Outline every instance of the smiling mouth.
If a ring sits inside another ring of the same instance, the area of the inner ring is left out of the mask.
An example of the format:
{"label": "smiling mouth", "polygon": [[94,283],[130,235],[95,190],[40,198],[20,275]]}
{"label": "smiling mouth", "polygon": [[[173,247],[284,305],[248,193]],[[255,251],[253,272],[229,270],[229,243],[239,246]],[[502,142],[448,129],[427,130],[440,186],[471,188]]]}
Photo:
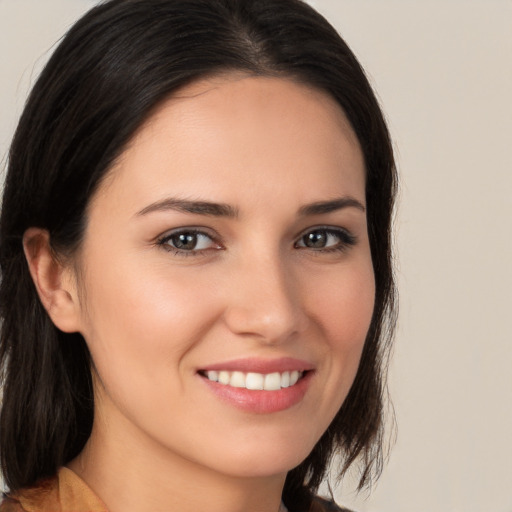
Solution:
{"label": "smiling mouth", "polygon": [[263,374],[264,373],[218,370],[203,370],[198,373],[210,381],[236,388],[242,388],[250,390],[276,391],[284,388],[288,388],[293,386],[304,377],[307,371],[300,371],[296,370]]}

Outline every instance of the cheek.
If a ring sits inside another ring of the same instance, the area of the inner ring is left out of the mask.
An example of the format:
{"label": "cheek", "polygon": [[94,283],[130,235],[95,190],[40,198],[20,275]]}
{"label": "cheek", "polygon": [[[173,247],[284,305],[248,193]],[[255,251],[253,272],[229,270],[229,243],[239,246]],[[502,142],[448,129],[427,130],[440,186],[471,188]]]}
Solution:
{"label": "cheek", "polygon": [[325,406],[330,408],[334,416],[347,394],[355,378],[374,309],[375,291],[373,268],[370,261],[366,260],[360,265],[354,266],[336,274],[324,282],[324,286],[309,294],[312,311],[324,342],[323,346],[327,356],[323,359],[326,379],[325,384],[325,397],[331,398],[331,403]]}
{"label": "cheek", "polygon": [[97,266],[88,273],[93,279],[89,278],[87,284],[87,313],[85,337],[89,346],[93,360],[103,380],[118,373],[119,380],[129,381],[125,375],[144,377],[141,382],[155,383],[178,373],[181,360],[194,345],[200,341],[202,335],[216,319],[215,300],[205,285],[200,273],[193,275],[178,271],[169,276],[169,269],[158,265],[148,266],[134,265],[129,260],[125,263],[117,261],[116,267]]}
{"label": "cheek", "polygon": [[309,294],[311,306],[315,311],[314,315],[324,331],[324,336],[334,350],[346,351],[361,350],[372,318],[375,296],[375,289],[373,269],[370,261],[366,263],[331,276],[325,280],[323,287],[318,287]]}
{"label": "cheek", "polygon": [[308,287],[306,295],[308,299],[307,304],[314,331],[319,337],[322,354],[317,375],[317,384],[321,392],[315,398],[316,422],[309,442],[314,445],[329,425],[342,405],[350,390],[358,370],[362,352],[372,317],[374,305],[375,291],[373,268],[370,260],[365,257],[362,261],[332,270],[322,275],[310,276],[310,282],[316,284]]}

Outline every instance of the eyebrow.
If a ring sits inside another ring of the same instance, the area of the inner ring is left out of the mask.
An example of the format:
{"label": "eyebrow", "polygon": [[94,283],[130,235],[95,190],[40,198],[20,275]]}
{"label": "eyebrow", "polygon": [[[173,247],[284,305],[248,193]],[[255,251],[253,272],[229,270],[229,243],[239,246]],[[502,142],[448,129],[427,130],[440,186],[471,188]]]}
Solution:
{"label": "eyebrow", "polygon": [[366,210],[363,204],[355,198],[347,196],[326,201],[322,201],[316,202],[302,206],[299,210],[299,216],[309,216],[323,214],[327,214],[345,208],[355,208],[365,212]]}
{"label": "eyebrow", "polygon": [[[199,201],[187,200],[176,198],[166,198],[155,202],[147,206],[137,213],[137,216],[143,216],[153,212],[165,211],[172,210],[180,212],[194,214],[217,217],[237,218],[239,215],[239,209],[226,203],[217,203],[205,201]],[[302,217],[322,214],[326,214],[346,208],[352,207],[365,212],[365,208],[361,202],[352,197],[342,197],[331,200],[315,202],[302,206],[298,211],[298,215]]]}
{"label": "eyebrow", "polygon": [[164,199],[153,203],[139,211],[137,215],[142,216],[154,212],[172,210],[187,213],[195,214],[218,217],[225,217],[234,218],[238,217],[238,209],[230,205],[222,203],[216,203],[205,201],[199,201],[185,200],[177,198],[166,198]]}

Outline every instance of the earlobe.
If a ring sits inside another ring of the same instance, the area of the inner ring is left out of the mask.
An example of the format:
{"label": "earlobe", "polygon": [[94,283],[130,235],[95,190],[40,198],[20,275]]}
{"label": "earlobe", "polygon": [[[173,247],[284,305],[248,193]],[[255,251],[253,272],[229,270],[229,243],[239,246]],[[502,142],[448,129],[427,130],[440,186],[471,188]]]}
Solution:
{"label": "earlobe", "polygon": [[23,247],[31,275],[40,299],[42,303],[56,327],[65,332],[80,332],[80,310],[76,285],[72,269],[58,261],[50,245],[50,239],[48,231],[40,228],[30,228],[25,231],[23,238]]}

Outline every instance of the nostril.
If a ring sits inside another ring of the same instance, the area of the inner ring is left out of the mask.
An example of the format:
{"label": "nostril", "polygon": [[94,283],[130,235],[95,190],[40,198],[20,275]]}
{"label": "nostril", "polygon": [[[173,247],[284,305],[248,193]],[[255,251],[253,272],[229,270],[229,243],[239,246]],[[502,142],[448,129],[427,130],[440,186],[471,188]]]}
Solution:
{"label": "nostril", "polygon": [[294,335],[301,331],[303,322],[300,317],[301,315],[291,304],[284,307],[277,305],[271,301],[263,305],[253,302],[245,306],[238,305],[227,310],[224,315],[225,321],[230,331],[238,335],[249,336],[268,344],[280,343],[289,339]]}

